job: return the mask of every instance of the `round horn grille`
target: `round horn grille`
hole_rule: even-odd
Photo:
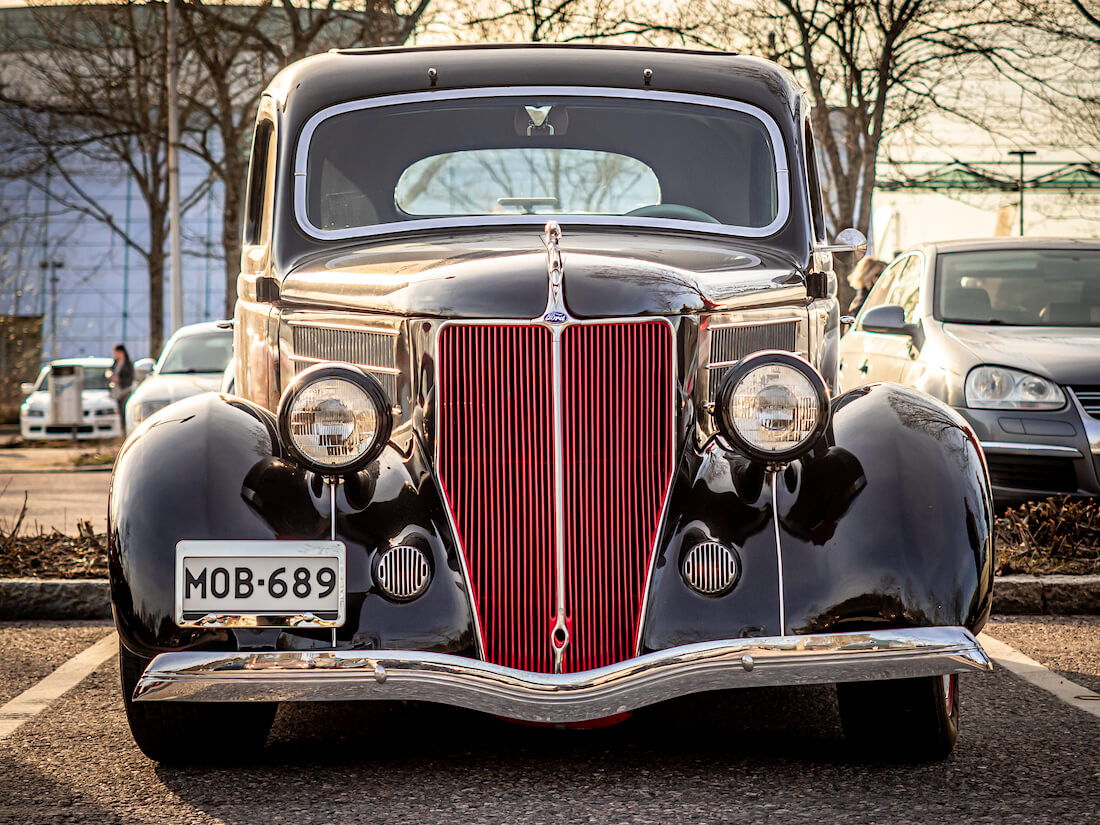
[[[736,551],[717,542],[703,542],[690,549],[684,558],[682,566],[682,575],[687,584],[696,591],[706,596],[718,596],[727,593],[735,584],[739,575],[739,563]]]
[[[418,597],[426,590],[431,578],[430,566],[426,554],[416,546],[400,545],[389,549],[380,554],[376,567],[376,581],[384,593],[391,598],[398,600],[408,600]]]

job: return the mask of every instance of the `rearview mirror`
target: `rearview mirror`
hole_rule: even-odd
[[[24,382],[20,384],[20,389],[21,393],[25,396],[31,394],[34,388],[34,384],[30,382]]]
[[[140,383],[151,373],[155,365],[155,361],[151,358],[146,357],[137,360],[134,364],[134,379],[135,383]]]
[[[861,329],[865,332],[905,335],[912,336],[912,330],[905,318],[905,311],[901,306],[887,304],[874,307],[865,312],[860,322]]]
[[[863,233],[854,228],[847,228],[839,233],[833,243],[819,248],[825,251],[840,253],[854,253],[853,263],[863,258],[867,251],[867,240]]]

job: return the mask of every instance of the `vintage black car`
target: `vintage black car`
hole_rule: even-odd
[[[847,733],[861,743],[911,757],[942,757],[955,745],[959,673],[991,667],[976,638],[990,611],[992,578],[991,496],[975,433],[948,407],[913,390],[882,384],[835,396],[839,320],[831,255],[862,247],[858,232],[826,242],[807,101],[790,75],[768,61],[717,53],[618,48],[491,46],[335,52],[306,59],[279,73],[261,99],[253,147],[235,325],[236,395],[200,394],[156,413],[127,443],[116,464],[110,507],[111,578],[127,714],[137,744],[155,760],[214,758],[264,741],[278,701],[417,700],[457,705],[516,720],[565,725],[611,719],[683,694],[752,686],[835,682]]]

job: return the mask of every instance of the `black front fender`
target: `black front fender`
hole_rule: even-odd
[[[775,475],[727,450],[720,439],[712,439],[698,451],[685,450],[671,495],[669,515],[658,543],[642,637],[642,650],[656,650],[687,643],[751,635],[801,634],[849,630],[962,625],[977,633],[989,616],[993,578],[993,513],[987,473],[976,438],[962,418],[934,398],[895,385],[875,385],[848,392],[833,401],[831,425],[814,452]],[[689,590],[680,572],[684,555],[700,541],[719,541],[738,549],[742,574],[732,592],[713,599]],[[779,556],[783,575],[782,612],[779,591]]]
[[[117,628],[126,647],[144,655],[187,648],[221,650],[306,648],[331,645],[330,631],[263,629],[200,629],[179,627],[174,621],[175,547],[180,540],[225,540],[328,539],[330,532],[327,492],[318,478],[284,459],[271,413],[239,398],[208,393],[176,403],[150,421],[124,448],[116,462],[110,497],[109,553],[111,589]],[[339,646],[360,648],[408,648],[463,654],[476,648],[470,604],[441,498],[418,440],[406,437],[404,450],[391,443],[371,466],[339,485],[336,537],[347,546],[347,621],[336,631]],[[430,552],[434,574],[427,592],[411,604],[399,604],[383,598],[373,582],[372,563],[376,550],[400,543],[414,543]]]

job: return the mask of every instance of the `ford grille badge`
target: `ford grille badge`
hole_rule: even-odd
[[[535,320],[546,324],[557,325],[565,324],[571,319],[564,304],[563,293],[563,281],[564,277],[563,258],[560,249],[561,228],[557,222],[551,220],[545,224],[544,234],[542,239],[547,253],[548,291],[547,303],[541,318]]]

